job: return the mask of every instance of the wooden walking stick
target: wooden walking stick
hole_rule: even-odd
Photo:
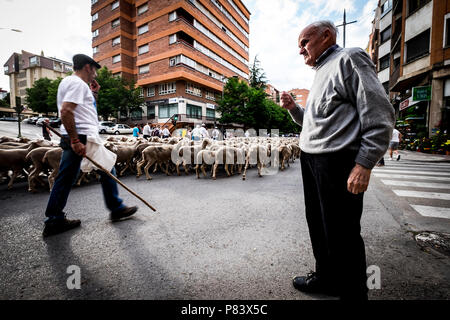
[[[152,207],[149,203],[136,193],[129,188],[110,172],[87,155],[84,155],[84,157],[93,163],[97,168],[101,170],[123,187],[125,189],[140,200],[151,209],[156,212],[156,209]],[[66,139],[56,130],[45,123],[42,123],[58,136],[62,139]],[[68,144],[70,145],[70,140]]]

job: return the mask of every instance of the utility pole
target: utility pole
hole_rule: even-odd
[[[345,49],[346,37],[346,25],[356,23],[357,21],[346,22],[346,12],[344,8],[343,21],[343,23],[335,27],[339,27],[343,26],[343,46]]]

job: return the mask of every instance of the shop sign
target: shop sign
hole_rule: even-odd
[[[413,101],[430,101],[431,99],[431,86],[424,86],[420,87],[413,87],[412,89],[412,93]]]

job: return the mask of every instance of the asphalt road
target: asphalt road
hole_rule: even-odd
[[[100,185],[95,182],[73,189],[66,208],[68,217],[82,220],[81,228],[43,240],[42,235],[44,212],[49,193],[44,190],[36,194],[27,193],[26,182],[17,183],[12,190],[7,190],[5,184],[0,185],[0,262],[0,299],[329,299],[325,296],[303,294],[292,287],[292,276],[305,274],[315,267],[305,217],[300,164],[298,160],[284,171],[275,175],[258,178],[255,168],[248,172],[248,180],[242,181],[241,176],[226,177],[222,170],[216,181],[209,179],[196,179],[194,175],[168,177],[161,173],[154,174],[152,182],[129,175],[122,179],[126,184],[139,193],[157,209],[157,214],[142,206],[140,202],[121,188],[121,195],[127,205],[137,205],[141,208],[133,218],[114,224],[108,221],[108,213],[103,203]],[[373,178],[365,198],[362,232],[366,247],[368,265],[378,265],[381,271],[381,289],[368,292],[371,299],[450,299],[450,264],[448,257],[421,250],[414,240],[414,233],[407,223],[413,224],[420,219],[408,211],[406,200],[399,199],[377,178]],[[77,265],[81,271],[81,290],[68,290],[67,285],[67,267]],[[0,125],[0,136],[5,128]]]

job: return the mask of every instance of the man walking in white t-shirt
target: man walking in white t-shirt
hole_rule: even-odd
[[[63,137],[60,144],[63,150],[59,171],[53,186],[45,213],[46,217],[43,235],[45,237],[64,232],[77,227],[81,224],[80,220],[70,220],[65,217],[64,209],[72,186],[79,172],[82,159],[86,152],[87,136],[94,136],[98,134],[98,118],[96,104],[96,97],[100,88],[95,79],[100,65],[91,58],[82,54],[78,54],[73,57],[74,74],[63,79],[58,87],[57,100],[58,110],[61,116],[62,125],[60,129]],[[126,207],[119,195],[116,182],[105,173],[99,170],[104,199],[107,207],[111,211],[110,219],[114,221],[130,216],[137,211],[137,207]],[[110,172],[115,175],[115,168]]]
[[[393,161],[393,153],[395,153],[397,157],[396,158],[397,161],[401,160],[400,159],[400,155],[398,151],[398,147],[402,137],[402,134],[395,128],[394,127],[391,140],[389,146],[389,153],[390,157],[389,160]]]

